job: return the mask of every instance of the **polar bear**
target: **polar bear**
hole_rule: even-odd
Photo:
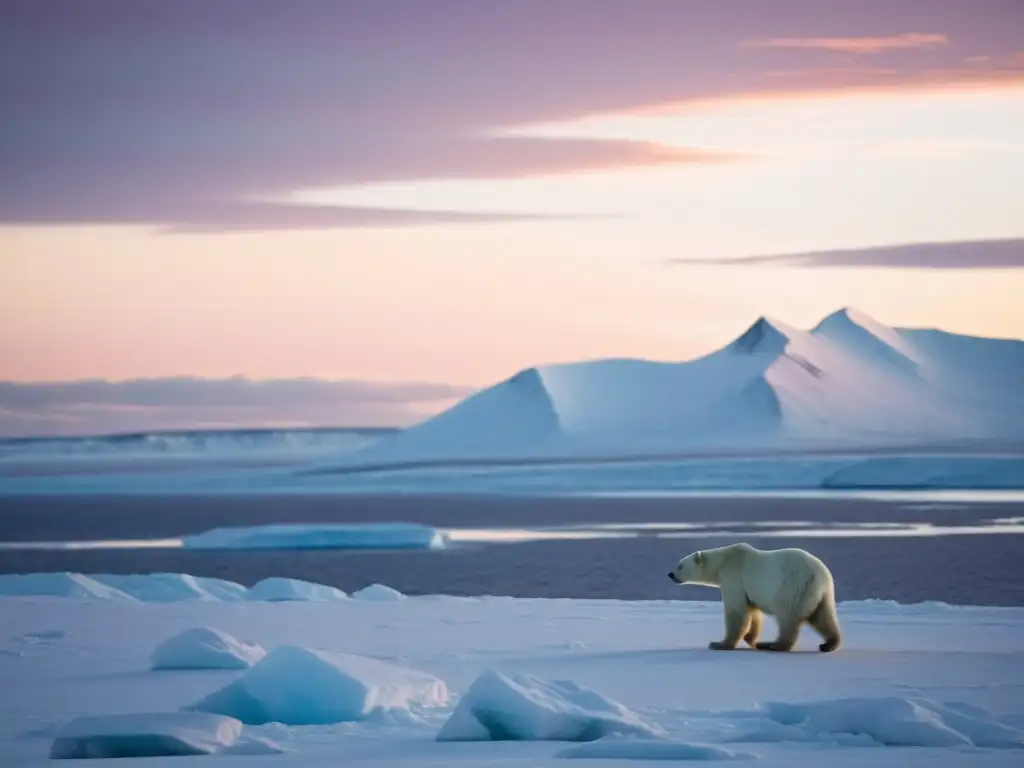
[[[725,617],[725,639],[708,645],[712,650],[734,650],[741,639],[760,650],[789,651],[795,646],[803,621],[808,623],[825,639],[818,649],[824,653],[836,650],[841,645],[841,636],[836,609],[833,578],[827,566],[815,556],[801,549],[760,550],[744,542],[695,552],[683,558],[668,575],[675,584],[696,584],[721,588]],[[762,624],[762,612],[775,616],[779,626],[778,638],[770,642],[757,642]]]

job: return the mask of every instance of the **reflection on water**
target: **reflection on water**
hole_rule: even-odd
[[[616,498],[718,498],[756,499],[780,498],[836,500],[846,499],[904,503],[919,503],[922,510],[932,506],[949,510],[950,504],[1013,503],[1024,503],[1024,489],[909,489],[845,490],[841,489],[745,490],[712,490],[666,489],[662,490],[630,490],[584,491],[564,494],[568,496]]]
[[[444,533],[452,543],[519,543],[532,541],[565,540],[580,539],[584,540],[626,538],[636,536],[636,531],[619,531],[601,526],[594,527],[552,528],[522,529],[518,528],[445,529]]]
[[[605,523],[586,525],[522,528],[495,527],[489,528],[445,528],[439,530],[453,546],[526,543],[531,542],[612,539],[647,537],[670,539],[730,537],[740,539],[779,538],[878,538],[1024,534],[1024,517],[1004,517],[958,525],[935,524],[926,522],[859,522],[825,523],[818,521],[783,520],[775,521],[642,522]],[[180,549],[184,546],[181,538],[119,539],[64,541],[0,542],[0,550],[45,550]],[[321,549],[346,549],[343,543],[334,547],[321,545]]]
[[[892,523],[888,522],[827,524],[809,521],[712,522],[707,524],[687,523],[620,523],[545,529],[461,529],[447,532],[452,541],[463,543],[517,543],[558,539],[631,538],[641,536],[669,539],[734,537],[744,539],[783,538],[924,537],[932,536],[1024,534],[1024,518],[1002,518],[969,525],[937,525],[929,523]]]
[[[119,549],[124,550],[147,549],[183,549],[183,541],[179,538],[163,538],[161,539],[114,539],[92,540],[56,541],[14,541],[0,542],[0,550],[63,550],[68,551],[91,550],[104,550]]]

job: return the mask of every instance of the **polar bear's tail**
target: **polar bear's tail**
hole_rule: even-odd
[[[841,636],[834,596],[826,593],[814,611],[807,620],[823,638],[825,642],[818,646],[821,652],[830,652],[839,648],[841,644]]]

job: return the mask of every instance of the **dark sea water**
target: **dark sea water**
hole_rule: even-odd
[[[378,581],[408,594],[492,595],[531,597],[718,600],[718,593],[706,588],[673,586],[665,575],[678,558],[691,551],[746,540],[761,548],[800,546],[822,557],[834,572],[839,600],[879,598],[907,603],[931,600],[957,604],[1024,605],[1024,538],[1019,521],[1004,526],[1009,532],[985,532],[993,521],[1024,517],[1024,504],[957,500],[926,502],[894,494],[883,498],[710,496],[622,498],[597,497],[535,498],[489,495],[167,495],[0,496],[0,542],[171,538],[217,527],[289,523],[414,522],[446,528],[489,529],[576,526],[593,529],[615,523],[631,537],[468,544],[441,551],[192,551],[180,549],[0,550],[0,573],[71,571],[86,573],[135,573],[174,572],[228,579],[248,585],[268,576],[284,576],[333,585],[349,592]],[[910,526],[926,526],[924,534],[906,535]],[[682,523],[693,527],[667,530]]]

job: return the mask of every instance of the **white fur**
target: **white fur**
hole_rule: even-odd
[[[726,617],[726,639],[710,646],[719,649],[734,647],[743,636],[756,638],[760,628],[760,612],[775,616],[779,622],[780,636],[776,642],[758,644],[759,649],[790,650],[802,623],[814,617],[811,623],[828,642],[834,640],[833,650],[839,643],[839,628],[835,610],[834,582],[830,571],[820,559],[801,549],[759,550],[744,542],[722,547],[695,552],[680,560],[672,573],[679,582],[717,587],[721,590]]]

